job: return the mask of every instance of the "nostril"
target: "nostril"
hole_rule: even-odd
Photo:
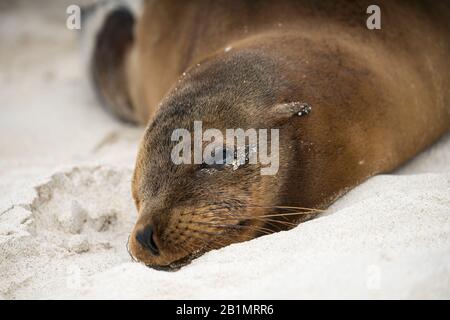
[[[159,253],[159,249],[155,241],[155,235],[153,232],[152,234],[149,241],[149,246],[153,254],[158,255]]]
[[[156,245],[154,237],[155,237],[153,230],[153,226],[150,225],[143,230],[136,233],[136,238],[139,243],[145,248],[151,251],[152,254],[157,255],[159,254],[159,250],[157,245]]]

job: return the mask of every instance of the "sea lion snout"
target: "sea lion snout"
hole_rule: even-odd
[[[129,251],[133,258],[151,267],[161,266],[159,267],[168,266],[173,262],[178,260],[182,257],[174,250],[168,244],[161,235],[156,232],[154,225],[150,224],[140,224],[138,223],[131,234],[129,241]]]
[[[173,245],[173,237],[174,233],[171,228],[164,227],[164,224],[168,221],[157,218],[161,214],[156,210],[140,210],[140,216],[129,238],[129,251],[133,258],[151,267],[169,267],[170,264],[186,256],[185,252],[180,251],[177,247]]]
[[[262,219],[252,219],[249,212],[230,211],[230,206],[226,202],[213,204],[205,202],[203,207],[194,211],[194,208],[176,209],[169,209],[165,211],[160,220],[158,220],[159,213],[150,213],[142,214],[135,226],[129,238],[128,249],[133,258],[149,267],[164,270],[176,270],[207,251],[220,248],[229,244],[249,240],[259,235],[259,232],[268,233],[269,229],[263,227]]]

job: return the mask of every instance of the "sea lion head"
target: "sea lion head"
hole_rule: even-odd
[[[286,147],[276,150],[280,165],[279,170],[274,174],[262,174],[263,165],[259,162],[250,164],[248,158],[251,146],[247,139],[244,152],[246,159],[237,164],[238,150],[230,150],[225,143],[219,143],[213,154],[222,154],[228,161],[220,163],[207,164],[204,158],[201,163],[175,164],[172,158],[172,152],[179,141],[172,141],[173,132],[181,128],[191,134],[190,159],[194,158],[194,141],[195,121],[202,121],[202,132],[212,128],[221,132],[226,136],[226,129],[235,128],[260,130],[282,127],[283,121],[278,121],[299,113],[298,104],[276,104],[277,96],[268,94],[267,88],[273,83],[266,74],[271,73],[270,68],[263,74],[251,68],[258,60],[254,57],[247,57],[252,64],[246,67],[248,76],[242,80],[241,75],[234,78],[226,68],[227,64],[222,62],[203,70],[196,70],[185,76],[163,101],[156,116],[146,129],[139,150],[132,185],[132,190],[138,213],[138,219],[129,239],[129,251],[133,257],[149,266],[159,268],[177,268],[204,252],[231,244],[248,240],[271,232],[283,230],[293,225],[285,216],[277,216],[287,208],[273,206],[281,201],[282,186],[287,174],[282,164],[294,155]],[[267,140],[271,146],[272,141],[269,133]],[[239,56],[239,64],[246,60]],[[252,84],[246,87],[245,82]]]

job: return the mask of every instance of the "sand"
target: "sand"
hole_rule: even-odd
[[[110,117],[99,105],[89,87],[80,57],[76,32],[65,29],[65,4],[61,1],[32,2],[18,1],[13,4],[0,3],[0,218],[0,299],[70,299],[132,298],[136,299],[295,298],[407,298],[450,298],[450,135],[445,136],[434,146],[393,174],[376,176],[353,190],[333,205],[325,214],[290,231],[275,234],[210,252],[176,272],[157,271],[131,261],[125,246],[136,215],[130,192],[130,182],[136,152],[142,129],[127,126]]]

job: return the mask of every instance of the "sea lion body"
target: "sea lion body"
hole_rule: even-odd
[[[130,249],[133,256],[151,266],[168,266],[208,250],[288,227],[288,223],[299,223],[301,215],[284,215],[286,208],[325,208],[341,195],[371,176],[396,169],[450,129],[450,5],[444,2],[418,1],[380,1],[382,30],[369,30],[366,26],[368,1],[286,1],[149,1],[145,3],[142,15],[137,22],[134,41],[123,55],[123,79],[118,86],[106,94],[128,96],[130,101],[123,106],[137,123],[149,123],[140,146],[133,183],[133,193],[139,212],[139,219],[130,238]],[[175,166],[170,160],[170,134],[177,128],[191,128],[194,120],[202,120],[205,128],[280,128],[279,172],[273,176],[261,176],[258,170],[246,168],[232,172],[225,169],[208,176],[202,176],[199,166]],[[301,117],[287,107],[296,102],[306,103],[312,107],[312,113]],[[219,227],[218,218],[227,227]]]

